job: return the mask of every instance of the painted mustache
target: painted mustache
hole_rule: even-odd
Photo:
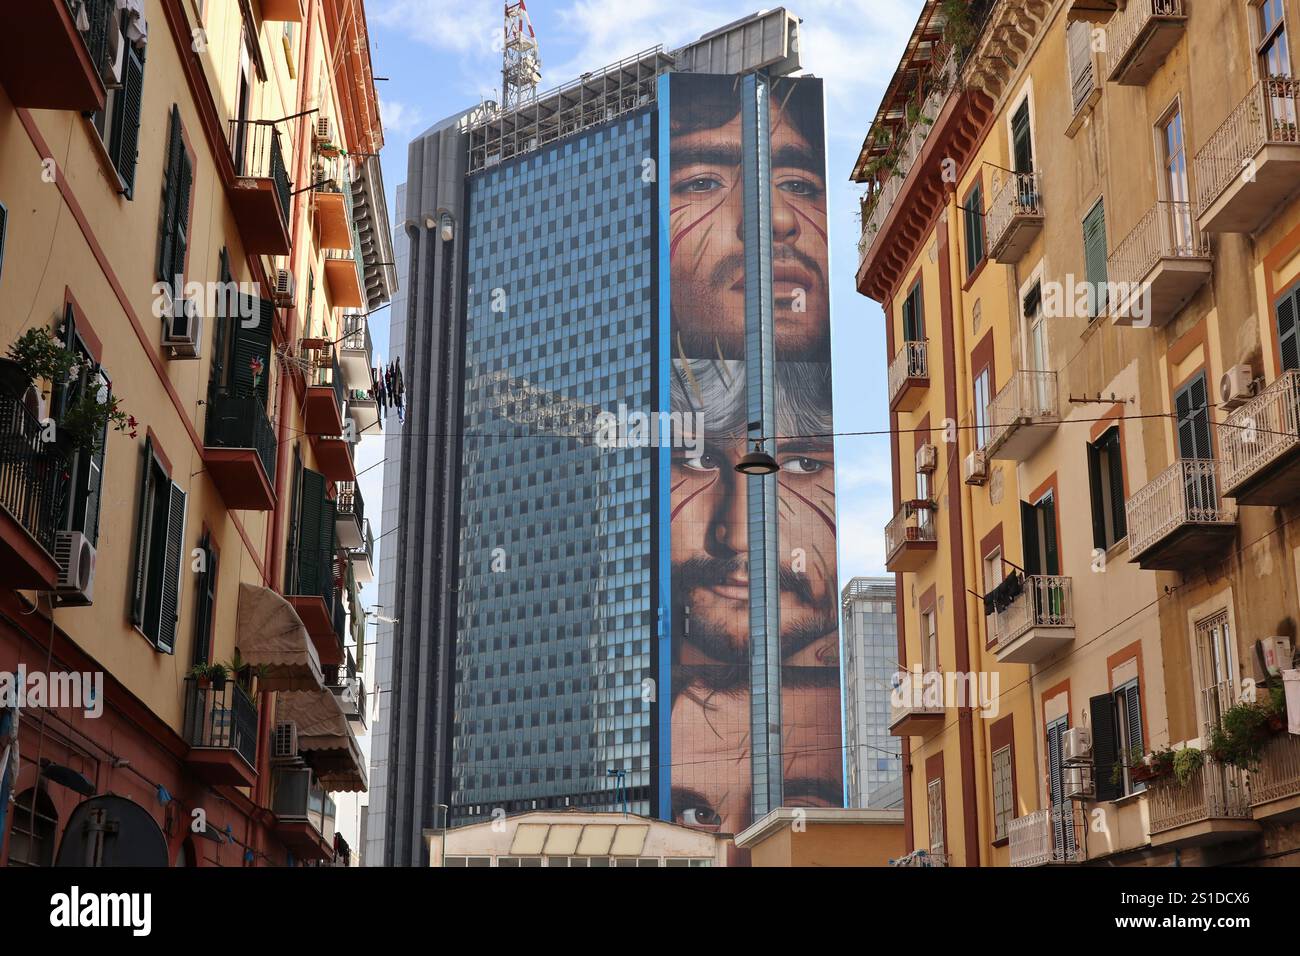
[[[817,259],[802,250],[790,245],[780,244],[772,247],[773,278],[779,281],[785,279],[806,283],[809,287],[814,283],[824,287],[825,281],[822,265]],[[713,285],[727,285],[743,287],[744,273],[744,257],[742,252],[724,256],[714,267],[710,277]]]
[[[673,573],[679,585],[687,590],[737,584],[742,580],[747,583],[749,579],[748,560],[742,557],[723,559],[695,557],[674,565]],[[815,598],[808,575],[795,572],[790,565],[782,564],[778,570],[778,584],[780,589],[793,595],[808,604],[815,603]]]

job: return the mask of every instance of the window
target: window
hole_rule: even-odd
[[[1174,401],[1177,424],[1177,441],[1179,457],[1183,459],[1209,459],[1213,457],[1211,445],[1208,412],[1208,401],[1205,372],[1201,373],[1176,392]],[[1209,503],[1210,508],[1216,507],[1213,503]]]
[[[945,852],[945,830],[943,782],[942,778],[930,779],[927,786],[927,795],[930,842],[930,853],[942,856]]]
[[[1060,571],[1054,496],[1052,492],[1048,492],[1035,504],[1021,501],[1021,515],[1024,568],[1027,575],[1060,575]]]
[[[1281,371],[1300,369],[1300,284],[1296,284],[1278,299],[1275,310]]]
[[[1001,547],[997,547],[983,558],[983,595],[989,595],[1002,584],[1004,578],[1003,569],[1002,551]],[[993,636],[993,618],[996,614],[988,614],[986,618],[986,636],[990,641]]]
[[[918,469],[915,474],[916,480],[916,498],[921,501],[930,501],[930,473]],[[928,526],[931,520],[931,512],[929,508],[920,508],[917,512],[917,525],[923,528]]]
[[[78,450],[69,469],[73,479],[61,528],[82,532],[93,546],[97,546],[103,470],[105,462],[108,428],[105,424],[93,450]],[[67,349],[77,353],[81,370],[76,379],[56,389],[52,404],[56,420],[62,420],[65,411],[89,392],[102,396],[111,390],[111,382],[107,374],[94,360],[86,340],[77,325],[76,309],[69,303],[65,308],[62,336]]]
[[[161,281],[175,284],[178,298],[183,281],[188,239],[188,225],[193,174],[192,163],[185,144],[179,106],[173,105],[171,115],[168,148],[164,171],[159,223],[159,239],[157,265],[157,278]]]
[[[939,669],[939,662],[936,614],[934,610],[928,610],[921,613],[922,665],[924,673],[934,672]]]
[[[1257,48],[1258,61],[1261,78],[1276,76],[1291,76],[1291,70],[1284,10],[1284,0],[1263,0],[1258,6],[1260,37],[1260,42]]]
[[[966,273],[968,278],[973,275],[985,258],[986,251],[985,244],[982,184],[978,180],[969,193],[964,208],[964,220],[966,251]]]
[[[990,436],[990,424],[989,407],[991,398],[990,371],[988,366],[983,366],[976,375],[974,379],[974,408],[977,446],[982,449],[987,446]]]
[[[295,535],[294,559],[291,568],[295,572],[292,580],[297,586],[287,593],[320,596],[329,602],[332,594],[333,578],[335,503],[326,496],[326,480],[323,474],[302,467],[297,483],[298,505]]]
[[[1091,497],[1094,547],[1105,551],[1127,536],[1123,469],[1119,426],[1110,427],[1096,442],[1087,444],[1088,468]]]
[[[122,27],[124,21],[120,19],[110,28],[109,55],[113,57],[121,56],[121,86],[108,88],[104,111],[94,114],[91,120],[103,143],[109,158],[121,181],[123,195],[132,200],[134,190],[143,89],[144,59],[144,48],[138,49],[128,40]]]
[[[215,610],[215,602],[219,555],[209,533],[205,531],[199,545],[202,561],[196,588],[193,664],[205,664],[211,660]]]
[[[49,795],[42,790],[30,788],[17,795],[10,810],[12,822],[10,839],[8,867],[48,867],[53,865],[55,852],[55,837],[57,829],[57,811]]]
[[[1002,840],[1008,838],[1008,825],[1015,815],[1012,780],[1012,750],[1009,745],[995,751],[992,756],[993,800],[994,810],[994,840]]]
[[[1236,663],[1228,611],[1224,609],[1195,624],[1195,652],[1197,656],[1196,677],[1196,689],[1199,697],[1198,711],[1202,720],[1203,733],[1207,738],[1218,725],[1222,714],[1236,703]]]
[[[163,653],[173,653],[179,609],[181,560],[183,552],[186,494],[171,480],[150,436],[146,438],[143,456],[143,470],[136,531],[136,546],[131,613],[131,621]]]
[[[1063,715],[1047,723],[1046,727],[1049,781],[1049,803],[1051,811],[1053,828],[1053,848],[1054,858],[1062,861],[1073,860],[1076,854],[1076,836],[1071,803],[1065,797],[1065,790],[1063,746],[1063,735],[1070,725],[1068,715]]]
[[[1103,200],[1098,200],[1083,221],[1083,242],[1090,317],[1094,319],[1103,314],[1109,305],[1107,259],[1107,243]]]
[[[1014,168],[1016,173],[1029,173],[1034,171],[1034,154],[1033,149],[1029,99],[1026,95],[1013,114],[1011,122],[1011,140]]]
[[[1132,780],[1131,767],[1145,754],[1138,678],[1134,678],[1110,693],[1094,697],[1089,701],[1092,726],[1094,765],[1094,783],[1098,801],[1114,800],[1136,792],[1143,787]]]
[[[919,278],[904,301],[902,310],[903,324],[903,337],[905,342],[917,342],[924,341],[925,337],[922,294]]]

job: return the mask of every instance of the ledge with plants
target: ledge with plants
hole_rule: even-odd
[[[1271,737],[1286,730],[1286,702],[1283,687],[1277,686],[1267,690],[1263,698],[1255,701],[1238,703],[1224,712],[1210,736],[1209,755],[1217,762],[1245,770],[1253,770],[1259,767],[1264,751]]]

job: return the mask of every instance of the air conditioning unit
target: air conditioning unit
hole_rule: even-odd
[[[1063,759],[1067,764],[1081,762],[1088,762],[1091,758],[1091,744],[1090,731],[1084,727],[1073,727],[1065,730],[1062,736],[1062,747]]]
[[[72,531],[56,531],[54,556],[59,569],[56,591],[62,605],[86,606],[93,604],[93,593],[96,553],[94,548],[83,533]]]
[[[326,116],[320,116],[316,121],[314,132],[314,139],[317,144],[327,143],[332,142],[332,126],[331,119]]]
[[[275,724],[272,740],[272,760],[279,763],[290,762],[295,762],[299,760],[298,740],[296,724],[292,721],[282,721]]]
[[[933,473],[937,467],[937,448],[932,444],[927,443],[918,447],[916,453],[916,471],[919,473]]]
[[[278,269],[276,273],[273,297],[274,303],[277,307],[292,308],[295,303],[296,286],[292,272],[286,269]]]
[[[1091,766],[1078,766],[1064,768],[1064,794],[1067,799],[1090,799],[1094,798],[1094,792]]]
[[[1254,385],[1251,367],[1247,365],[1238,365],[1230,368],[1222,377],[1220,383],[1220,408],[1225,411],[1237,408],[1246,403],[1254,394]]]
[[[987,457],[983,450],[974,450],[966,456],[963,469],[964,482],[969,485],[984,485],[988,480]]]
[[[174,307],[164,318],[164,344],[170,351],[173,358],[198,358],[202,339],[202,318],[200,310],[194,307],[194,303],[187,300],[177,300]]]

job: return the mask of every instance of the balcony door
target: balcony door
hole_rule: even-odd
[[[1293,76],[1290,57],[1283,0],[1263,0],[1257,7],[1259,43],[1257,47],[1257,62],[1261,80],[1265,82],[1268,94],[1269,114],[1267,120],[1271,128],[1266,131],[1276,139],[1296,140],[1297,112],[1293,95],[1294,89],[1286,80]],[[1290,129],[1289,137],[1281,132],[1285,127]],[[1268,85],[1271,80],[1274,84],[1271,89]]]
[[[1225,609],[1195,624],[1195,638],[1197,661],[1196,679],[1203,733],[1207,741],[1225,711],[1235,705],[1237,697],[1235,655],[1228,611]]]
[[[1076,854],[1076,835],[1074,830],[1072,805],[1065,797],[1065,772],[1063,748],[1063,735],[1069,726],[1069,715],[1062,715],[1048,723],[1046,728],[1049,774],[1049,802],[1052,823],[1054,859],[1061,860],[1073,859]]]
[[[1163,192],[1168,204],[1168,215],[1162,218],[1160,225],[1162,230],[1168,229],[1169,234],[1167,238],[1174,252],[1179,255],[1193,255],[1193,235],[1183,123],[1180,107],[1176,104],[1159,125],[1161,157],[1163,172]]]
[[[1013,114],[1011,125],[1012,152],[1014,169],[1017,173],[1032,173],[1034,169],[1034,159],[1029,100],[1027,95]]]
[[[1213,458],[1209,421],[1206,373],[1202,371],[1175,394],[1175,404],[1179,458],[1194,464],[1184,466],[1185,513],[1182,520],[1212,520],[1219,510],[1215,474],[1211,466],[1198,464]]]
[[[1025,571],[1027,575],[1045,575],[1054,576],[1060,574],[1054,494],[1048,491],[1036,504],[1021,501],[1022,537]]]

